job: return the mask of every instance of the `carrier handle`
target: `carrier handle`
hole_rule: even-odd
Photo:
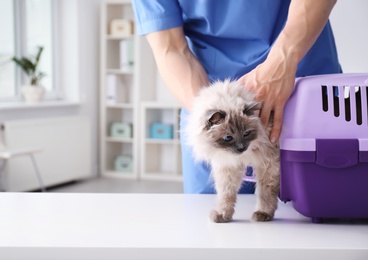
[[[316,164],[324,167],[331,168],[345,168],[353,166],[359,163],[359,139],[316,139]]]

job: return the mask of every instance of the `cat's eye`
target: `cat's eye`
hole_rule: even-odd
[[[232,136],[224,136],[223,139],[225,142],[229,142],[234,139],[233,138]]]
[[[249,130],[248,130],[244,132],[243,136],[245,137],[249,136],[250,132]]]

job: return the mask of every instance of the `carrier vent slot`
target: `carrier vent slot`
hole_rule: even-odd
[[[328,98],[327,87],[326,85],[322,85],[322,107],[323,111],[327,112],[328,110]]]
[[[362,123],[362,99],[361,94],[362,92],[360,86],[356,86],[355,88],[355,92],[356,110],[356,121],[358,125],[361,125]]]
[[[335,117],[344,117],[347,122],[353,121],[358,125],[362,125],[364,120],[368,120],[368,86],[352,86],[348,85],[342,86],[333,86],[321,85],[322,97],[322,108],[324,112],[331,111],[330,113],[334,112],[333,113]]]
[[[351,106],[350,91],[350,87],[348,86],[344,86],[344,96],[345,112],[345,120],[349,122],[350,120],[351,122]]]
[[[334,115],[335,117],[339,117],[340,116],[339,99],[339,90],[337,86],[333,86],[333,101],[334,111]]]

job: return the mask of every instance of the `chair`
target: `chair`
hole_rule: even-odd
[[[6,148],[4,140],[4,125],[0,124],[0,161],[2,164],[0,167],[0,190],[5,191],[6,191],[5,183],[5,173],[7,164],[10,159],[21,156],[29,156],[32,162],[34,169],[36,175],[40,186],[41,191],[45,193],[46,189],[43,183],[37,163],[34,154],[42,151],[41,149],[35,148],[12,149],[10,149]]]

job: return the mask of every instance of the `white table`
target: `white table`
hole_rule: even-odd
[[[250,222],[250,217],[255,204],[255,195],[240,195],[238,201],[233,223],[220,224],[212,223],[207,217],[215,202],[215,195],[151,194],[99,194],[31,193],[0,193],[0,259],[89,259],[157,259],[164,260],[183,259],[187,260],[198,259],[250,259],[255,260],[264,259],[281,260],[290,259],[331,259],[368,260],[368,223],[311,224],[311,220],[300,215],[288,204],[280,202],[275,221],[267,223],[258,223]]]

